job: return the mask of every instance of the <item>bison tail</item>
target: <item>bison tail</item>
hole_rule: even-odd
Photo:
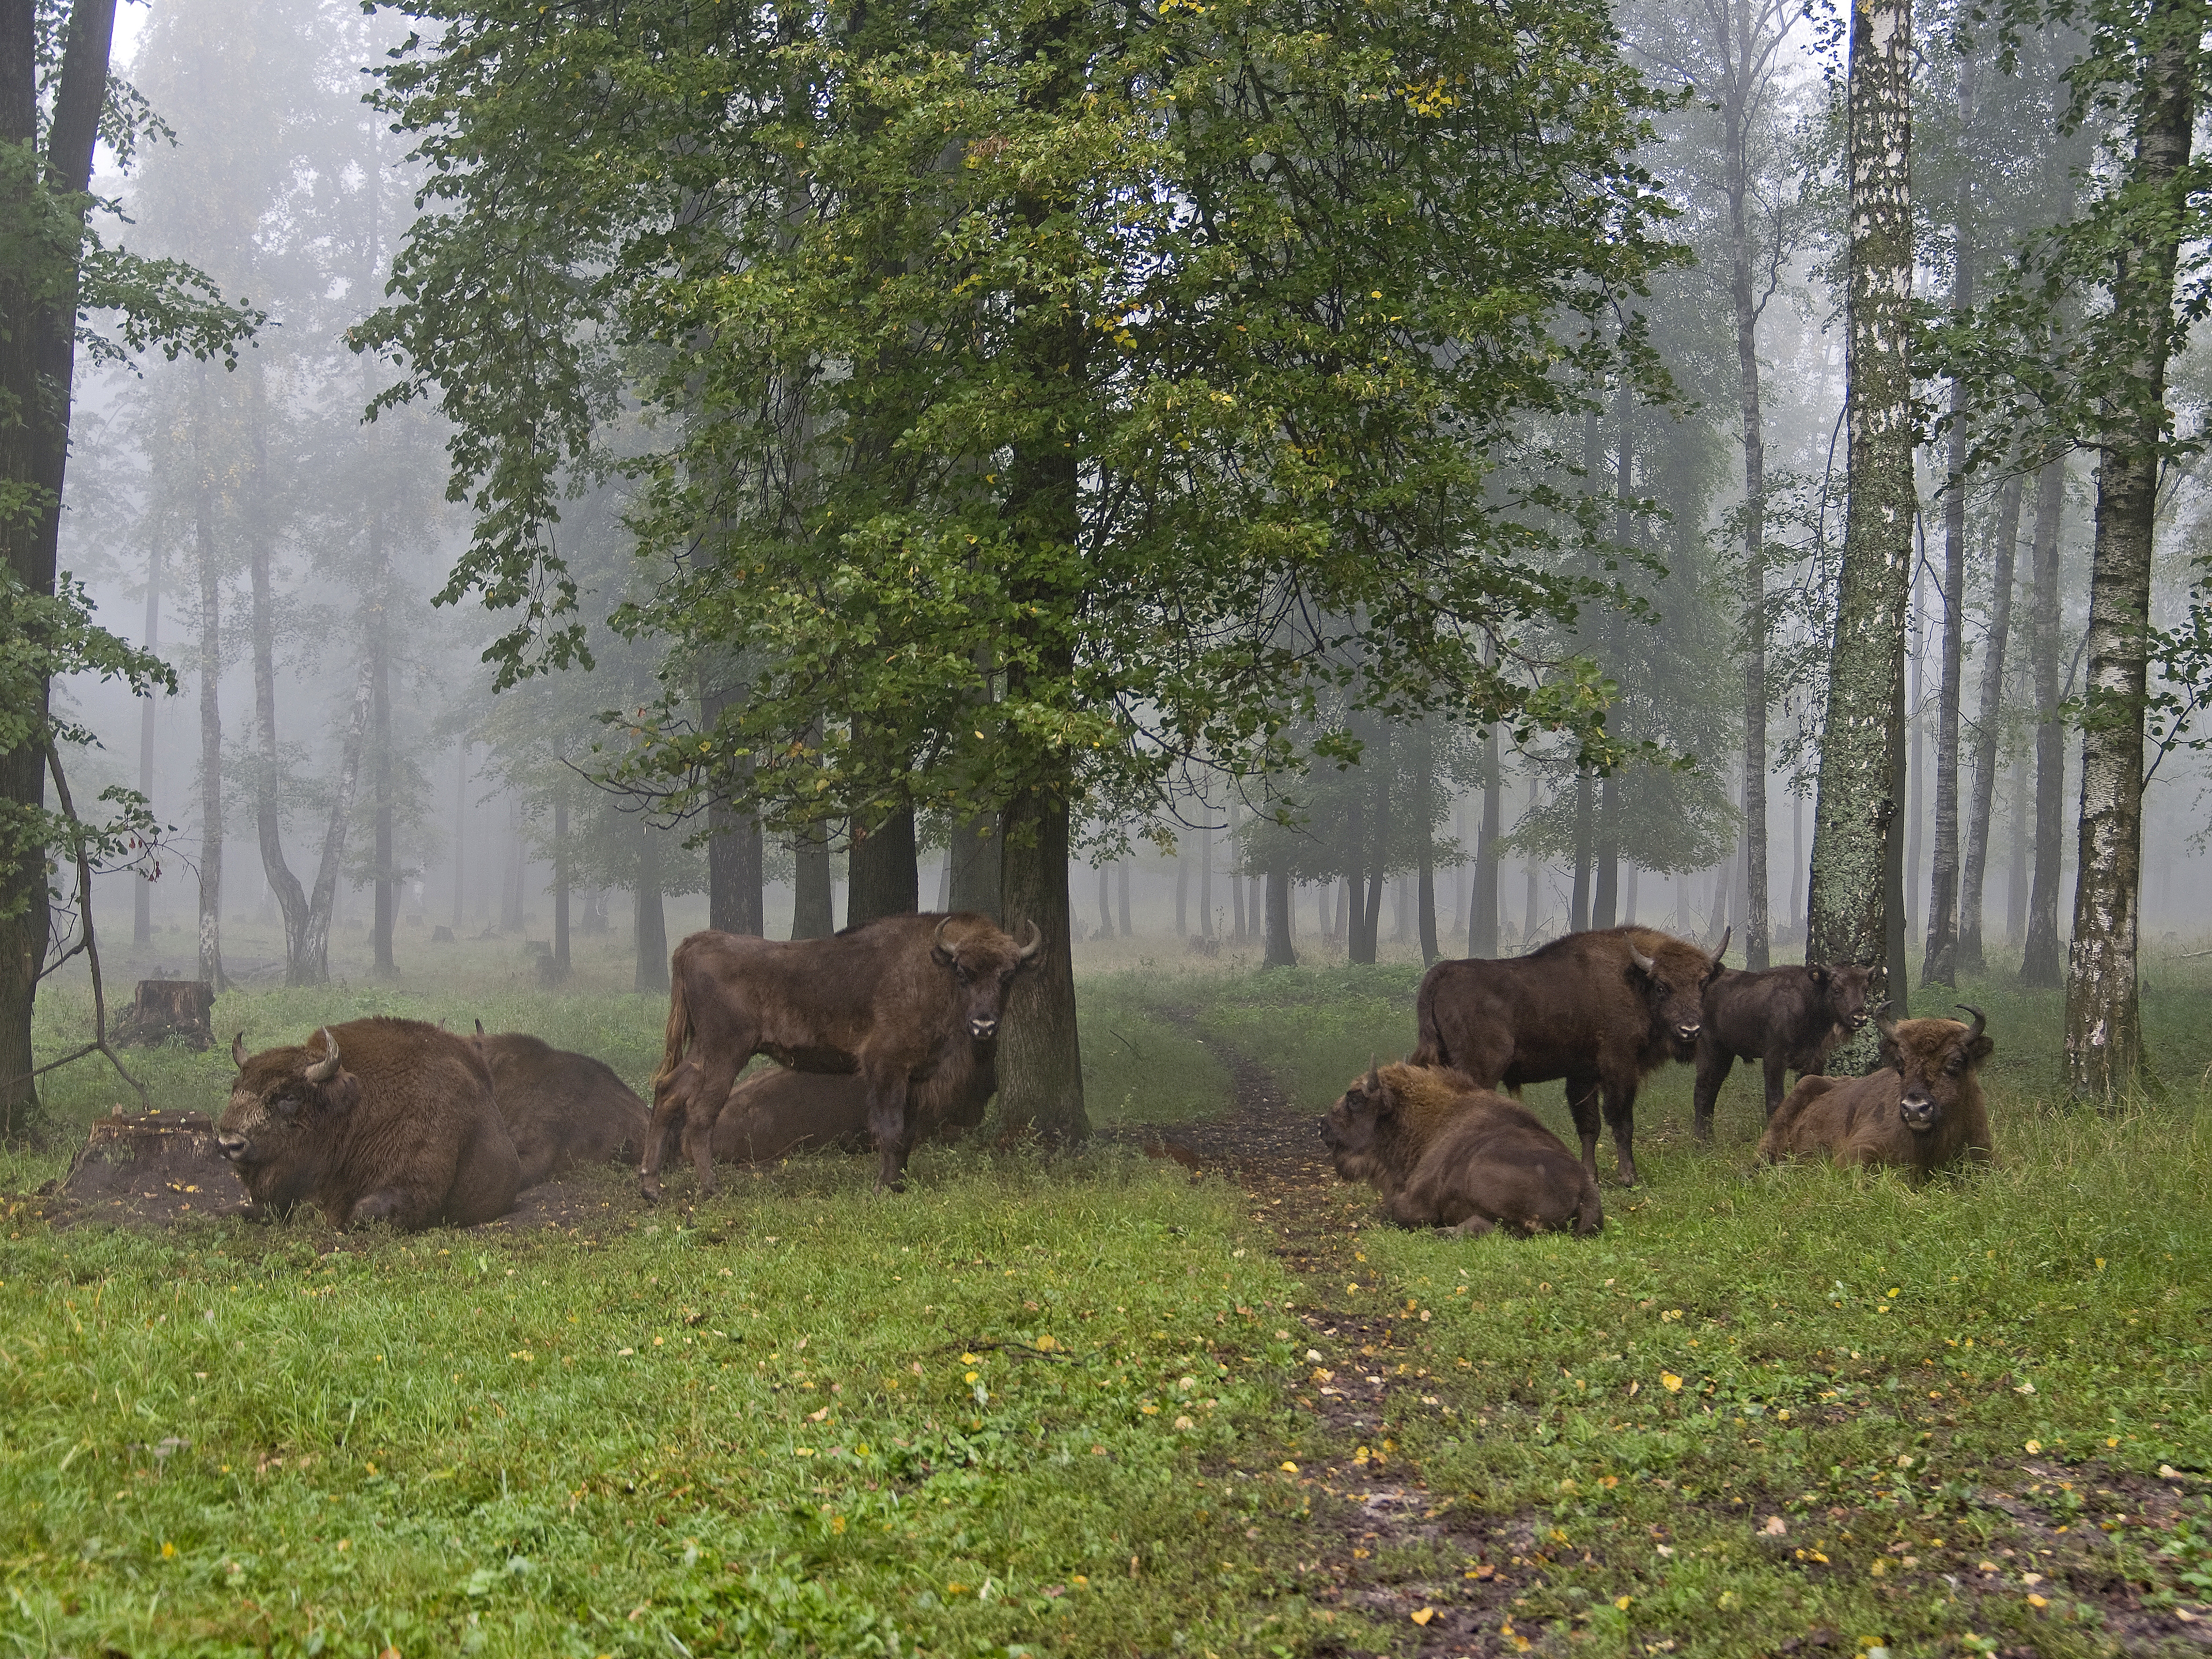
[[[672,976],[669,1012],[665,1030],[664,1053],[661,1063],[652,1081],[653,1094],[657,1097],[665,1082],[672,1075],[682,1060],[693,1033],[684,988],[686,978],[680,971]]]
[[[1586,1170],[1582,1170],[1583,1188],[1575,1218],[1574,1234],[1577,1237],[1591,1237],[1601,1231],[1604,1224],[1603,1209],[1597,1184]]]
[[[1435,1017],[1432,1000],[1424,994],[1417,1001],[1417,1045],[1407,1063],[1418,1067],[1431,1067],[1449,1065]]]

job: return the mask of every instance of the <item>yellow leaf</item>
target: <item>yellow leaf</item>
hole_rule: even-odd
[[[1419,1626],[1426,1626],[1435,1616],[1434,1609],[1427,1607],[1424,1607],[1409,1614],[1412,1621]]]
[[[1683,1380],[1680,1376],[1668,1372],[1662,1372],[1660,1381],[1663,1388],[1671,1393],[1679,1391],[1683,1384]]]
[[[1632,1604],[1632,1599],[1630,1595],[1623,1595],[1615,1599],[1614,1605],[1618,1610],[1626,1611]]]

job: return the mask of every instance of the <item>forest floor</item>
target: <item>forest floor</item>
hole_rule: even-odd
[[[2203,1091],[2212,973],[2191,962],[2154,968],[2145,1012],[2166,1091],[2112,1116],[2054,1105],[2056,1000],[1990,982],[1957,994],[1989,1008],[1998,1168],[1924,1189],[1822,1169],[1757,1170],[1755,1079],[1732,1079],[1714,1149],[1690,1144],[1686,1070],[1656,1077],[1638,1113],[1645,1186],[1606,1188],[1608,1226],[1595,1240],[1443,1240],[1379,1227],[1370,1194],[1336,1182],[1315,1133],[1319,1111],[1368,1060],[1408,1047],[1416,964],[1255,973],[1161,953],[1082,980],[1086,1085],[1099,1132],[1082,1154],[929,1147],[905,1198],[873,1198],[866,1159],[805,1158],[649,1209],[622,1170],[587,1173],[491,1227],[401,1238],[192,1216],[162,1231],[50,1223],[20,1196],[0,1227],[0,1641],[28,1653],[842,1653],[1798,1655],[2205,1653],[2212,1643],[2212,1121]],[[527,963],[333,991],[233,993],[216,1012],[254,1045],[382,1010],[543,1030],[642,1081],[658,1045],[659,1000],[621,991],[612,950],[564,994],[539,988]],[[130,1054],[165,1112],[218,1106],[229,1065],[223,1046]],[[26,1194],[59,1173],[76,1131],[0,1167],[0,1188]],[[80,1123],[118,1093],[94,1060],[61,1074],[60,1109]],[[81,1011],[63,993],[46,1014],[55,1043]],[[1528,1098],[1565,1129],[1556,1087]]]

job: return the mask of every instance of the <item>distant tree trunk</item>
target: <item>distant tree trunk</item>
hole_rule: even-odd
[[[371,516],[372,562],[377,584],[371,609],[368,646],[371,659],[372,787],[374,807],[374,919],[372,927],[374,975],[386,978],[397,975],[393,943],[398,893],[394,861],[394,787],[392,773],[388,581],[383,566],[384,519],[380,511]]]
[[[2052,989],[2063,984],[2062,947],[2057,922],[2063,874],[2062,823],[2064,793],[2064,731],[2060,689],[2060,537],[2065,486],[2064,461],[2053,459],[2039,470],[2032,556],[2031,661],[2035,682],[2037,716],[2033,866],[2021,975],[2024,986]]]
[[[1723,187],[1729,210],[1731,297],[1736,346],[1739,412],[1744,478],[1742,596],[1744,609],[1744,836],[1747,849],[1747,913],[1743,942],[1747,969],[1762,969],[1771,965],[1766,806],[1766,614],[1765,604],[1765,507],[1762,391],[1755,331],[1763,302],[1756,296],[1755,268],[1759,254],[1752,215],[1749,151],[1752,109],[1763,83],[1751,65],[1754,42],[1746,38],[1727,54],[1732,70],[1723,77],[1723,114],[1726,133]]]
[[[849,856],[846,926],[854,927],[884,915],[914,914],[919,910],[919,880],[914,807],[910,801],[903,804],[872,830],[855,833]]]
[[[1349,961],[1370,966],[1377,961],[1381,905],[1389,861],[1391,825],[1389,782],[1392,765],[1389,728],[1382,726],[1371,748],[1376,769],[1372,793],[1372,817],[1368,842],[1368,879],[1364,904],[1358,904],[1358,890],[1355,886],[1356,910]]]
[[[1889,852],[1897,828],[1896,732],[1915,514],[1910,345],[1912,258],[1910,184],[1911,21],[1907,0],[1864,0],[1851,11],[1848,109],[1849,270],[1847,349],[1848,501],[1844,555],[1832,647],[1810,875],[1808,960],[1826,963],[1886,960]],[[1872,1026],[1831,1063],[1837,1073],[1865,1069],[1874,1049]]]
[[[1196,854],[1199,869],[1199,932],[1201,939],[1212,939],[1214,935],[1212,916],[1212,848],[1210,805],[1201,804],[1208,817],[1202,819],[1197,832],[1198,841]]]
[[[2076,889],[2067,971],[2066,1047],[2069,1084],[2075,1097],[2110,1102],[2136,1085],[2142,1071],[2138,948],[2147,664],[2154,545],[2176,268],[2187,224],[2196,89],[2206,23],[2203,0],[2154,0],[2147,28],[2148,72],[2138,111],[2128,189],[2169,207],[2136,244],[2121,249],[2112,305],[2140,351],[2130,367],[2130,396],[2110,408],[2100,447],[2090,599]]]
[[[2002,485],[1996,529],[1991,600],[1975,727],[1973,784],[1968,811],[1967,840],[1960,886],[1957,965],[1959,972],[1978,975],[1985,973],[1984,897],[2002,715],[2002,694],[2013,593],[2015,553],[2022,489],[2021,478],[2016,473]]]
[[[2007,942],[2009,948],[2021,948],[2024,942],[2028,909],[2028,847],[2034,809],[2027,757],[2024,751],[2015,757],[2012,769],[2010,812],[2012,829],[2007,894]]]
[[[1617,926],[1619,912],[1620,862],[1620,797],[1618,775],[1607,774],[1599,787],[1595,838],[1595,890],[1590,926],[1601,929]]]
[[[1117,890],[1120,928],[1123,937],[1133,937],[1131,911],[1131,871],[1133,861],[1133,856],[1126,854],[1117,863]]]
[[[1246,883],[1241,873],[1241,856],[1243,843],[1237,839],[1238,810],[1233,794],[1228,806],[1231,882],[1235,943],[1242,945],[1259,931],[1248,920],[1246,900]]]
[[[1956,986],[1960,950],[1959,732],[1962,698],[1966,519],[1967,398],[1964,382],[1954,378],[1951,389],[1948,468],[1944,496],[1944,569],[1942,587],[1943,615],[1936,767],[1936,816],[1923,983]],[[1973,284],[1971,235],[1972,169],[1961,172],[1954,211],[1955,241],[1951,306],[1954,315],[1963,318],[1972,304]],[[1969,52],[1962,62],[1957,94],[1961,131],[1970,130],[1972,114],[1973,58]]]
[[[1425,965],[1434,962],[1440,957],[1436,913],[1434,827],[1431,809],[1434,789],[1432,738],[1425,723],[1419,729],[1417,738],[1417,763],[1413,792],[1413,806],[1419,828],[1415,900],[1415,930]]]
[[[1803,887],[1806,873],[1805,849],[1803,841],[1803,795],[1792,793],[1792,873],[1790,922],[1793,933],[1802,939],[1800,930],[1803,925]]]
[[[1570,930],[1578,932],[1587,930],[1590,925],[1591,867],[1594,837],[1594,812],[1590,775],[1586,768],[1577,767],[1575,787],[1575,820],[1574,869],[1571,902]]]
[[[1468,948],[1470,957],[1495,958],[1499,953],[1499,848],[1502,808],[1502,770],[1498,735],[1494,726],[1486,733],[1482,811],[1478,834],[1472,891],[1469,898]]]
[[[1887,920],[1884,960],[1887,996],[1892,1018],[1902,1019],[1909,1014],[1907,952],[1907,926],[1903,837],[1892,836],[1887,846],[1884,910]],[[1900,794],[1905,787],[1906,711],[1901,669],[1895,684],[1893,734],[1894,789]]]
[[[1271,857],[1265,871],[1264,967],[1290,967],[1297,965],[1291,937],[1291,891],[1290,872],[1286,858],[1279,854]]]
[[[1730,860],[1714,869],[1713,903],[1703,938],[1710,944],[1717,942],[1723,933],[1731,926],[1730,902],[1732,895]]]
[[[800,829],[794,841],[794,911],[792,938],[795,939],[825,938],[836,933],[831,859],[827,832],[818,827]]]
[[[1632,861],[1627,863],[1626,877],[1623,884],[1624,894],[1622,925],[1635,925],[1638,921],[1638,899],[1640,867]]]
[[[204,459],[200,459],[195,520],[199,595],[198,708],[201,736],[200,795],[202,830],[198,878],[198,937],[199,977],[222,991],[230,988],[222,964],[221,921],[223,840],[222,741],[219,692],[222,666],[220,573],[213,528],[212,479]],[[195,458],[201,456],[204,421],[194,420]]]
[[[1034,923],[1042,940],[1042,953],[1033,967],[1014,979],[1000,1038],[1000,1076],[1005,1121],[1057,1139],[1080,1139],[1091,1131],[1084,1097],[1072,962],[1069,895],[1069,818],[1066,793],[1034,787],[1015,796],[1006,811],[1003,895],[1006,929],[1020,939]]]
[[[634,991],[641,994],[665,994],[669,988],[669,949],[661,878],[661,853],[659,832],[643,821],[639,822],[634,927],[635,953]]]
[[[453,843],[452,927],[458,940],[464,925],[464,896],[465,892],[466,800],[469,776],[469,739],[465,736],[457,745],[457,787],[454,821]]]
[[[1111,908],[1111,871],[1109,863],[1102,862],[1096,866],[1097,880],[1097,900],[1099,916],[1099,938],[1110,939],[1115,934]]]
[[[141,700],[140,745],[137,786],[140,793],[150,803],[154,798],[157,698],[150,695]],[[161,551],[157,543],[149,557],[143,649],[150,653],[158,651],[161,581],[163,572]],[[133,883],[133,949],[143,949],[151,945],[151,882],[137,878]]]
[[[1532,948],[1539,924],[1540,891],[1540,866],[1532,857],[1523,861],[1525,882],[1524,921],[1521,939],[1521,948],[1523,954]]]
[[[1919,921],[1914,905],[1922,866],[1925,764],[1924,661],[1929,631],[1923,593],[1922,568],[1925,562],[1924,544],[1915,562],[1911,608],[1911,627],[1909,648],[1910,691],[1904,714],[1910,748],[1910,763],[1901,775],[1907,793],[1909,830],[1903,870],[1904,910],[1902,926],[1908,940]]]
[[[1001,915],[1000,885],[1001,837],[995,833],[997,823],[990,817],[980,816],[966,823],[954,826],[951,833],[948,849],[950,866],[950,908],[956,911],[974,911],[997,920]]]
[[[509,862],[501,895],[501,931],[518,931],[524,926],[524,892],[527,853],[522,833],[522,818],[520,799],[510,793],[508,799]]]
[[[571,857],[567,783],[556,784],[553,801],[553,938],[549,975],[554,983],[564,982],[571,975],[570,933]]]

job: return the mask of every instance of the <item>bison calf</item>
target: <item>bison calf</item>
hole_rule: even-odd
[[[1790,1156],[1826,1151],[1838,1164],[1898,1167],[1920,1176],[1964,1161],[1990,1162],[1993,1144],[1977,1072],[1994,1050],[1980,1011],[1968,1007],[1972,1024],[1937,1018],[1895,1022],[1879,1017],[1884,1068],[1855,1079],[1805,1077],[1778,1111],[1760,1144],[1760,1155],[1771,1163]]]
[[[1765,1117],[1771,1121],[1784,1099],[1785,1073],[1819,1074],[1836,1046],[1867,1024],[1869,968],[1849,963],[1842,966],[1792,965],[1757,971],[1721,970],[1707,984],[1702,999],[1703,1024],[1697,1041],[1694,1131],[1698,1140],[1711,1139],[1712,1115],[1718,1093],[1737,1059],[1764,1061]]]
[[[380,1016],[324,1028],[307,1042],[246,1055],[240,1034],[232,1049],[239,1073],[217,1127],[217,1147],[244,1182],[255,1211],[283,1217],[299,1202],[312,1201],[339,1228],[380,1219],[410,1231],[435,1224],[471,1225],[508,1212],[521,1185],[520,1163],[498,1107],[489,1072],[473,1044],[433,1024]]]
[[[515,1146],[525,1188],[542,1183],[573,1166],[641,1156],[649,1115],[644,1103],[602,1060],[555,1048],[536,1036],[518,1032],[486,1034],[478,1022],[474,1042],[490,1072],[499,1109]]]
[[[717,1163],[769,1162],[803,1149],[836,1146],[855,1151],[866,1146],[870,1128],[867,1082],[859,1075],[807,1073],[777,1066],[742,1079],[732,1087],[712,1131],[712,1153]],[[975,1064],[943,1066],[928,1079],[910,1085],[915,1140],[951,1137],[981,1123],[996,1087],[994,1045],[978,1044]]]
[[[1597,1184],[1587,1168],[1524,1106],[1474,1085],[1465,1075],[1447,1068],[1400,1063],[1370,1072],[1351,1085],[1325,1118],[1322,1132],[1340,1177],[1374,1184],[1391,1219],[1403,1227],[1449,1228],[1468,1237],[1500,1225],[1530,1233],[1548,1230],[1593,1234],[1604,1224]]]
[[[1413,1063],[1455,1067],[1484,1088],[1519,1090],[1525,1085],[1564,1079],[1585,1164],[1595,1178],[1601,1091],[1605,1120],[1612,1129],[1621,1181],[1632,1186],[1638,1179],[1632,1149],[1634,1102],[1642,1077],[1669,1059],[1690,1060],[1699,1036],[1704,988],[1718,971],[1718,956],[1655,930],[1633,926],[1571,933],[1520,958],[1440,961],[1426,972],[1417,994],[1418,1044]]]

